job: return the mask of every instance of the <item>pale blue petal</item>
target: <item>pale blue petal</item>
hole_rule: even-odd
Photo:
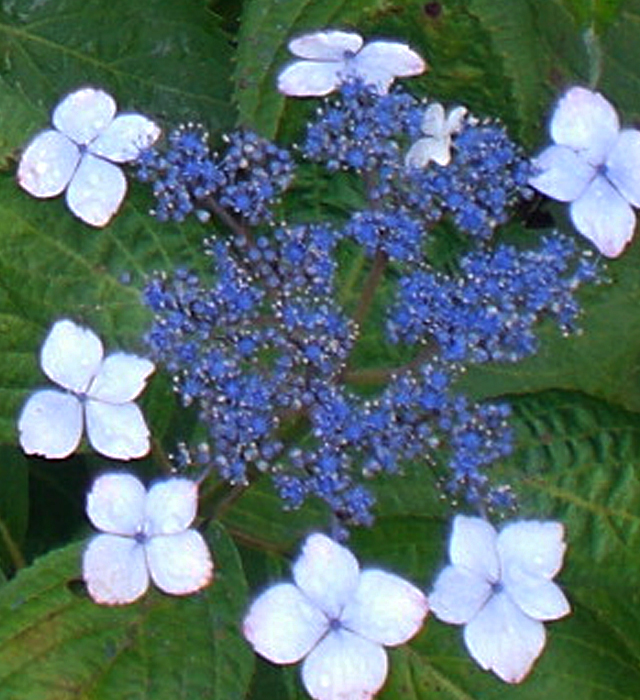
[[[636,223],[636,217],[631,207],[618,191],[603,177],[599,176],[595,178],[582,196],[571,205],[570,212],[572,220],[578,231],[595,245],[598,250],[607,257],[614,258],[619,256],[633,236]]]
[[[629,202],[636,207],[640,207],[640,131],[632,129],[622,130],[613,150],[609,154],[606,165],[606,176]]]
[[[21,187],[34,197],[45,198],[57,196],[67,187],[80,160],[80,152],[76,144],[60,132],[53,130],[48,130],[37,135],[27,146],[20,159],[17,175],[18,182]]]
[[[146,381],[155,368],[155,364],[148,359],[125,353],[114,353],[106,358],[101,364],[87,392],[90,397],[104,402],[119,404],[131,401],[137,397],[145,387]]]
[[[198,503],[198,485],[193,481],[186,478],[170,478],[156,483],[150,489],[146,501],[146,527],[148,535],[155,535],[174,534],[185,530],[190,526],[196,515]]]
[[[560,522],[525,520],[510,523],[503,528],[498,537],[497,546],[503,569],[503,574],[507,573],[511,567],[515,567],[520,571],[548,579],[553,578],[561,568],[566,547],[564,540],[564,526]]]
[[[42,456],[51,459],[64,459],[75,451],[81,439],[83,426],[82,406],[75,396],[54,390],[42,390],[32,395],[24,406],[18,421],[20,445],[26,454]]]
[[[91,540],[83,555],[83,577],[90,595],[95,602],[107,605],[116,605],[132,603],[144,594],[148,588],[149,578],[143,545],[139,544],[132,538],[125,538],[114,535],[101,534]]]
[[[580,87],[573,87],[560,100],[551,120],[551,136],[557,144],[567,146],[582,153],[585,159],[594,166],[602,165],[618,137],[619,123],[617,113],[610,103],[599,93]]]
[[[87,153],[83,157],[77,170],[72,179],[66,192],[66,201],[69,208],[75,215],[90,226],[103,227],[108,224],[119,208],[126,193],[127,187],[126,180],[120,168],[114,164]]]
[[[570,202],[579,198],[596,175],[596,169],[588,163],[582,155],[565,146],[550,146],[537,156],[532,162],[534,174],[529,180],[530,185],[547,196],[562,202]]]
[[[496,547],[497,533],[490,523],[480,518],[457,515],[454,520],[450,544],[450,558],[452,564],[466,569],[487,581],[492,582],[499,580],[500,568]]]
[[[380,570],[366,570],[361,573],[358,587],[352,599],[347,603],[340,618],[343,625],[348,629],[372,641],[391,646],[404,643],[418,632],[422,625],[428,610],[427,598],[420,590],[400,577]]]
[[[187,530],[176,534],[155,536],[151,538],[146,545],[145,549],[148,565],[152,580],[163,592],[173,595],[188,595],[200,590],[212,581],[213,565],[208,547],[200,533],[194,530]]]
[[[133,403],[127,403],[119,405],[113,405],[89,399],[86,403],[86,413],[87,433],[89,441],[96,451],[110,458],[126,460],[143,457],[148,453],[150,448],[149,437],[149,432],[140,409]]]
[[[306,689],[314,700],[368,700],[374,696],[383,685],[386,679],[388,668],[387,656],[382,646],[344,630],[338,630],[328,634],[309,655],[305,660],[302,670],[302,678]]]
[[[466,625],[464,633],[465,642],[470,654],[479,665],[486,670],[491,670],[506,683],[519,683],[526,677],[535,661],[543,650],[546,639],[546,632],[542,623],[527,616],[513,603],[504,592],[493,596],[477,616]]]
[[[491,583],[484,578],[462,567],[448,566],[438,575],[432,591],[429,595],[429,604],[432,612],[438,619],[451,624],[465,624],[474,618],[493,593]]]
[[[278,584],[268,589],[254,601],[243,623],[243,633],[258,654],[275,663],[285,664],[297,662],[308,653],[328,631],[329,622],[325,615],[304,596],[297,587],[291,584]]]
[[[358,586],[360,573],[357,560],[350,551],[325,535],[316,533],[309,536],[303,546],[302,553],[293,565],[293,575],[296,583],[306,596],[312,601],[331,619],[337,619],[345,605],[353,596]]]
[[[132,537],[142,530],[144,524],[145,508],[147,493],[142,483],[134,475],[123,473],[112,473],[103,475],[96,479],[87,497],[86,513],[90,520],[95,527],[108,533]]]
[[[98,336],[89,329],[79,326],[66,318],[55,323],[44,342],[41,352],[41,366],[46,375],[57,384],[76,393],[84,393],[100,366],[103,355],[103,346]]]

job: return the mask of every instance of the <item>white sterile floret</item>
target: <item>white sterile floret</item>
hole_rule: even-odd
[[[382,94],[387,92],[395,78],[419,75],[426,70],[426,64],[422,58],[405,44],[397,42],[375,41],[365,44],[358,33],[329,30],[306,34],[291,40],[287,48],[300,59],[285,66],[278,76],[278,90],[286,95],[295,97],[324,96],[334,91],[346,80],[357,78],[373,86]]]
[[[571,203],[570,210],[571,219],[579,232],[593,243],[604,256],[618,257],[633,236],[636,220],[632,207],[640,207],[640,131],[633,129],[620,129],[618,116],[612,105],[599,93],[580,87],[573,87],[561,98],[551,119],[550,132],[554,143],[533,160],[535,171],[529,182],[533,187],[556,200]]]
[[[21,446],[26,453],[57,459],[65,458],[75,451],[80,442],[85,422],[89,441],[96,451],[110,458],[127,460],[142,457],[149,452],[149,432],[141,411],[133,401],[143,391],[147,379],[156,367],[148,359],[125,353],[114,353],[105,358],[101,340],[90,330],[65,319],[55,323],[44,342],[40,358],[43,372],[62,389],[45,389],[38,391],[29,398],[23,409],[18,422]]]
[[[464,638],[468,651],[483,669],[492,671],[505,682],[517,683],[523,680],[542,651],[546,640],[544,621],[561,618],[570,612],[570,607],[562,591],[552,580],[561,568],[565,547],[563,525],[556,522],[521,521],[508,524],[498,533],[489,523],[479,518],[458,515],[454,520],[450,546],[451,564],[440,573],[428,600],[435,616],[448,623],[465,625]]]
[[[114,99],[103,90],[86,87],[67,95],[54,110],[52,120],[55,128],[38,133],[28,145],[20,160],[17,177],[21,187],[34,197],[43,198],[55,197],[66,189],[66,202],[73,213],[87,224],[97,227],[104,227],[117,211],[126,193],[127,183],[120,167],[115,164],[134,161],[141,150],[150,146],[160,136],[160,129],[153,121],[137,113],[116,115],[117,108]]]
[[[196,482],[183,478],[171,478],[153,485],[148,492],[137,478],[129,474],[105,474],[96,480],[87,498],[87,514],[93,525],[104,533],[95,536],[89,543],[83,555],[83,577],[90,595],[95,602],[108,605],[128,604],[136,600],[146,592],[150,578],[163,592],[174,595],[185,595],[193,593],[208,585],[212,578],[213,565],[208,548],[202,536],[195,530],[189,528],[196,515],[198,496]]]
[[[451,159],[452,136],[462,131],[467,110],[465,107],[459,106],[452,109],[446,114],[443,106],[437,102],[427,106],[422,122],[421,129],[425,136],[414,143],[409,150],[406,156],[405,162],[408,167],[421,168],[426,167],[431,160],[442,166],[447,166]]]
[[[254,601],[244,621],[243,633],[258,654],[275,663],[288,664],[304,659],[302,677],[307,690],[315,700],[368,700],[381,688],[387,676],[388,659],[383,646],[395,646],[404,643],[418,632],[428,611],[427,599],[420,590],[398,576],[376,569],[360,570],[357,560],[350,551],[322,534],[312,534],[307,539],[293,569],[294,583],[277,584],[268,589]]]

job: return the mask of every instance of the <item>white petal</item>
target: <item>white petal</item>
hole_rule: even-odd
[[[334,31],[308,33],[289,41],[288,48],[293,54],[301,58],[323,61],[344,61],[345,54],[356,54],[362,46],[363,40],[358,33]]]
[[[387,71],[395,77],[408,77],[418,75],[424,72],[427,66],[422,57],[405,44],[396,42],[380,41],[375,41],[365,45],[353,60],[358,66],[358,72],[365,77],[383,70]]]
[[[108,533],[132,537],[142,531],[144,525],[145,505],[147,494],[145,487],[134,475],[122,473],[113,473],[100,476],[94,482],[91,490],[87,496],[86,512],[88,517],[95,527]]]
[[[85,392],[100,365],[103,355],[103,346],[97,335],[90,329],[77,325],[66,318],[55,323],[44,342],[41,352],[41,366],[46,375],[53,381],[63,387],[77,393]]]
[[[145,386],[147,378],[155,370],[155,365],[148,359],[125,353],[115,353],[108,356],[101,364],[87,392],[90,397],[107,403],[125,403],[133,400],[141,393]]]
[[[405,580],[395,575],[379,570],[366,570],[361,573],[358,587],[353,598],[346,605],[340,618],[344,627],[372,641],[382,644],[392,646],[404,643],[418,632],[428,611],[427,597],[417,588]]]
[[[450,558],[452,564],[469,570],[490,582],[499,580],[500,570],[496,546],[497,534],[491,524],[480,518],[457,515],[454,519],[450,545]]]
[[[492,671],[504,681],[510,683],[519,683],[528,674],[532,665],[542,651],[546,638],[544,626],[541,622],[529,618],[512,602],[506,594],[502,593],[493,596],[482,611],[465,627],[464,638],[469,652],[482,668]]]
[[[309,536],[305,542],[300,556],[293,565],[293,575],[296,583],[305,595],[332,619],[337,619],[345,604],[354,594],[359,582],[359,565],[353,554],[330,538],[324,535],[317,533]]]
[[[550,146],[539,154],[532,162],[535,174],[528,180],[530,185],[547,196],[562,202],[570,202],[579,198],[584,192],[596,174],[595,168],[589,164],[585,158],[568,147],[562,146]]]
[[[431,610],[440,620],[452,624],[465,624],[473,618],[485,604],[492,594],[491,584],[484,578],[462,567],[447,566],[439,575],[429,596],[429,603]]]
[[[92,400],[88,400],[85,407],[88,439],[95,450],[109,458],[126,460],[145,456],[149,451],[149,432],[140,409],[133,403],[113,405]]]
[[[83,577],[91,597],[98,603],[112,605],[131,603],[143,595],[148,587],[149,578],[145,558],[144,547],[131,538],[125,538],[114,535],[98,535],[91,540],[83,555]]]
[[[426,108],[423,118],[421,129],[425,135],[430,136],[439,137],[444,133],[445,127],[445,111],[443,105],[439,103],[432,103]]]
[[[198,486],[194,481],[184,478],[170,478],[153,485],[149,491],[146,504],[146,532],[151,535],[174,534],[186,530],[192,523],[196,515],[198,503]]]
[[[108,127],[116,113],[116,104],[112,97],[102,90],[91,88],[83,88],[70,94],[61,101],[53,113],[53,122],[54,126],[78,144],[87,144]]]
[[[177,595],[185,595],[193,593],[207,586],[212,580],[213,565],[207,545],[201,535],[194,530],[187,530],[177,534],[152,537],[146,545],[147,560],[152,579],[159,588],[166,593]]]
[[[62,459],[74,452],[80,441],[83,427],[82,408],[80,401],[72,395],[53,390],[41,390],[32,395],[23,408],[18,423],[21,446],[25,453],[38,455],[53,459]]]
[[[457,106],[449,111],[446,121],[446,129],[449,134],[457,134],[462,130],[467,112],[467,108],[463,106]]]
[[[278,90],[285,95],[297,97],[324,96],[336,89],[341,82],[340,73],[344,68],[343,63],[323,63],[305,60],[288,64],[281,72],[278,77]]]
[[[597,176],[583,195],[571,205],[570,212],[572,220],[579,232],[593,243],[603,255],[612,258],[618,257],[632,237],[635,229],[636,219],[632,208],[618,192],[604,177]]]
[[[258,654],[275,663],[285,664],[297,662],[310,651],[327,631],[329,623],[325,615],[306,598],[297,587],[291,584],[278,584],[268,589],[253,602],[243,624],[243,633]]]
[[[595,166],[603,163],[618,137],[619,121],[615,109],[601,94],[579,87],[573,87],[561,98],[552,118],[550,128],[552,138],[557,143],[582,152],[586,160]]]
[[[126,180],[119,166],[87,153],[83,157],[77,170],[70,183],[66,193],[67,204],[73,213],[84,222],[95,227],[102,227],[106,225],[117,211],[126,193],[127,187]]]
[[[440,139],[429,137],[425,137],[420,139],[412,145],[406,156],[405,160],[406,166],[417,168],[426,167],[431,160],[443,166],[448,165],[451,159],[450,146],[450,140],[448,137]]]
[[[136,159],[141,150],[148,148],[157,140],[161,132],[160,128],[151,120],[139,114],[124,114],[116,117],[106,130],[91,144],[90,151],[94,154],[118,163],[128,162]]]
[[[548,579],[553,578],[561,568],[566,546],[564,539],[564,527],[562,523],[549,521],[535,521],[516,521],[505,526],[498,535],[497,546],[503,569],[503,574],[507,574],[511,567],[515,567],[520,571]]]
[[[632,129],[622,130],[613,149],[609,154],[606,164],[606,176],[629,202],[636,207],[640,207],[640,131]]]
[[[506,591],[517,605],[530,617],[541,621],[558,619],[565,616],[571,612],[570,606],[562,591],[555,583],[511,569],[509,575],[505,575],[503,580]]]
[[[18,168],[17,177],[19,185],[33,196],[41,198],[53,197],[61,193],[68,185],[80,159],[80,152],[77,146],[64,135],[53,129],[39,134],[32,140],[23,153]]]
[[[420,74],[426,69],[426,65],[422,58],[405,44],[394,42],[377,41],[368,44],[352,59],[347,62],[347,75],[359,77],[364,82],[375,87],[380,94],[386,93],[396,77],[406,77]]]
[[[303,682],[311,697],[317,700],[369,700],[382,686],[386,679],[388,667],[387,655],[382,646],[364,639],[345,630],[340,630],[329,633],[305,659],[302,670]]]

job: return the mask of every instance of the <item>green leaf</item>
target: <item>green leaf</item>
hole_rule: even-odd
[[[29,0],[4,0],[0,6],[0,50],[3,56],[3,76],[11,91],[0,98],[0,106],[15,95],[19,96],[15,110],[3,111],[3,130],[14,137],[13,148],[18,146],[34,131],[33,113],[37,110],[41,116],[41,128],[46,128],[51,110],[65,93],[87,83],[101,86],[113,94],[121,109],[144,112],[159,119],[168,118],[173,123],[190,120],[203,121],[213,129],[228,124],[234,119],[229,99],[231,46],[212,15],[200,0],[113,0],[105,4],[99,0],[56,0],[40,3]]]
[[[0,590],[0,681],[4,697],[39,700],[45,697],[64,699],[111,700],[115,698],[162,700],[166,698],[237,699],[244,697],[253,668],[253,655],[240,634],[238,623],[245,606],[246,586],[236,550],[220,526],[213,526],[207,534],[216,565],[215,582],[203,592],[183,598],[166,596],[154,591],[136,604],[119,608],[108,608],[94,604],[83,594],[77,583],[82,545],[75,544],[43,557]]]
[[[34,132],[42,126],[42,115],[41,110],[31,103],[21,90],[11,85],[0,75],[0,113],[2,117],[2,127],[0,131],[0,169],[4,169],[8,164],[17,144],[21,143],[27,134]]]
[[[0,490],[0,568],[7,571],[22,565],[23,555],[22,548],[27,527],[29,511],[29,486],[28,461],[20,451],[16,448],[0,446],[0,482],[3,486]]]
[[[574,15],[578,24],[583,27],[594,26],[602,27],[609,23],[620,14],[620,9],[624,6],[625,0],[562,0],[567,9]]]
[[[614,20],[601,35],[600,48],[602,64],[601,77],[598,87],[624,114],[623,121],[628,124],[632,119],[637,119],[640,114],[637,97],[640,86],[640,47],[636,39],[640,30],[640,0],[625,0],[615,22]]]

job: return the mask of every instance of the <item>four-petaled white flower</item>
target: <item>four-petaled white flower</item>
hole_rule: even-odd
[[[32,195],[39,198],[55,197],[66,189],[66,203],[73,213],[87,224],[97,227],[104,227],[117,211],[126,193],[127,183],[121,169],[114,163],[123,163],[135,160],[141,150],[149,146],[159,137],[160,129],[153,121],[137,113],[116,115],[117,107],[113,97],[101,90],[88,87],[77,90],[65,97],[54,110],[52,118],[54,128],[41,132],[28,144],[20,160],[17,177],[19,185]]]
[[[487,522],[479,518],[458,515],[454,520],[450,546],[451,564],[439,574],[428,600],[435,616],[448,623],[465,625],[464,640],[471,655],[483,669],[492,671],[506,682],[515,683],[522,681],[543,649],[546,639],[546,632],[542,621],[558,619],[570,613],[570,606],[561,590],[552,580],[561,567],[566,545],[563,540],[564,530],[562,524],[555,522],[521,521],[507,525],[499,533]]]
[[[124,353],[114,353],[103,359],[103,347],[99,338],[90,330],[65,319],[54,324],[41,349],[41,366],[46,375],[64,390],[43,389],[29,397],[19,419],[20,444],[26,453],[57,459],[65,458],[75,451],[81,439],[85,420],[89,442],[96,450],[107,457],[126,460],[143,456],[149,452],[149,432],[140,409],[133,401],[144,388],[146,380],[155,368],[151,360]]]
[[[209,584],[212,578],[213,565],[208,548],[202,536],[193,529],[189,529],[197,510],[197,483],[184,478],[171,478],[153,485],[148,492],[139,480],[130,474],[106,474],[96,480],[87,498],[87,515],[95,527],[104,532],[91,539],[83,555],[83,577],[90,595],[98,603],[112,605],[131,603],[147,592],[150,577],[165,594],[186,595],[197,591]]]
[[[397,42],[377,41],[364,44],[362,37],[356,33],[331,30],[305,34],[290,41],[287,48],[300,59],[285,66],[278,76],[278,88],[280,92],[293,97],[324,96],[334,91],[346,80],[357,78],[373,86],[382,94],[387,92],[395,78],[419,75],[426,70],[426,64],[422,58],[405,44]]]
[[[406,156],[405,162],[408,167],[421,168],[426,167],[431,160],[442,166],[447,166],[451,158],[452,135],[459,133],[463,127],[467,109],[462,106],[455,107],[446,114],[443,106],[439,103],[433,103],[427,107],[422,122],[421,129],[425,136],[414,143],[409,150]]]
[[[295,584],[287,583],[272,586],[254,601],[244,622],[244,635],[258,653],[273,662],[283,664],[295,663],[306,656],[302,670],[303,683],[315,700],[368,700],[381,688],[386,678],[388,663],[383,645],[393,646],[401,644],[417,633],[428,610],[427,598],[419,590],[398,576],[376,569],[360,571],[358,563],[351,552],[322,534],[311,534],[305,542],[301,555],[292,567]]]
[[[571,219],[579,232],[593,243],[603,255],[610,257],[618,257],[634,234],[636,218],[632,208],[640,206],[640,131],[633,129],[620,129],[618,115],[613,107],[601,94],[579,87],[573,87],[561,98],[551,119],[550,132],[555,144],[544,150],[533,162],[536,171],[529,183],[539,191],[559,201],[571,203],[570,210]]]

